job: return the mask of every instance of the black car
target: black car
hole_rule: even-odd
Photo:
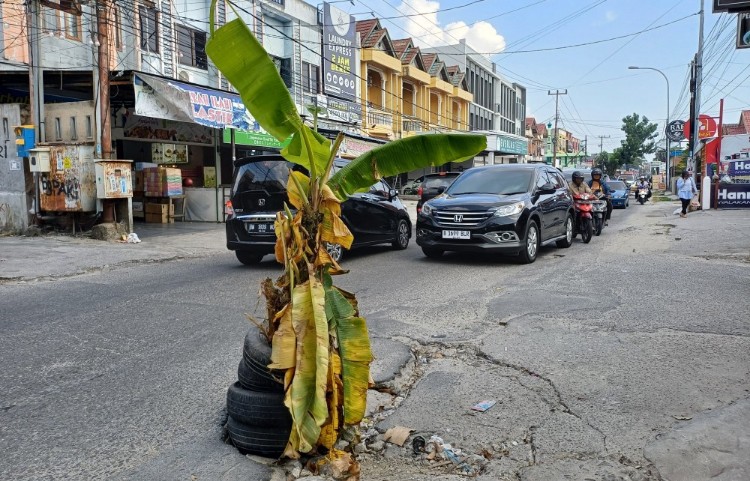
[[[439,257],[446,251],[480,252],[484,251],[517,254],[523,263],[534,263],[540,246],[555,241],[559,247],[570,247],[573,237],[573,203],[566,183],[559,171],[543,164],[505,164],[476,167],[466,171],[441,195],[425,203],[417,219],[417,242],[427,257]]]
[[[423,203],[435,197],[445,191],[460,174],[460,172],[438,172],[440,173],[429,174],[425,175],[417,191],[419,197],[417,205],[417,214],[421,211]]]
[[[288,201],[286,187],[290,169],[306,172],[304,168],[286,161],[283,157],[277,155],[250,157],[236,161],[230,198],[227,203],[226,236],[228,249],[233,250],[241,263],[248,265],[257,264],[267,254],[273,254],[276,240],[274,225],[276,213],[284,210],[284,203]],[[353,195],[342,204],[342,219],[354,236],[353,247],[390,243],[397,249],[407,249],[412,233],[412,225],[407,210],[398,198],[397,193],[381,180],[372,186],[368,192]],[[342,246],[330,244],[326,248],[335,261],[341,258],[343,251]],[[334,162],[334,171],[346,165],[349,161],[337,158]]]

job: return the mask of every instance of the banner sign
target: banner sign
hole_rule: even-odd
[[[497,135],[497,151],[503,153],[524,155],[528,153],[528,141],[524,139],[519,139],[512,137],[501,135]]]
[[[382,143],[372,142],[362,139],[345,136],[339,147],[338,155],[342,157],[355,158],[383,144]]]
[[[252,130],[256,130],[256,123],[245,107],[239,95],[212,89],[197,86],[159,77],[138,73],[134,75],[135,113],[140,116],[194,123],[213,128],[238,128]]]
[[[731,209],[736,208],[750,208],[750,183],[746,184],[732,184],[720,183],[718,187],[718,207],[721,208]]]
[[[741,134],[737,135],[732,135],[722,136],[721,145],[720,159],[723,164],[732,160],[745,160],[750,161],[750,134]]]
[[[240,145],[275,148],[280,149],[285,147],[291,142],[291,137],[283,142],[279,142],[275,137],[263,131],[257,131],[237,129],[235,131],[235,144]],[[223,132],[223,140],[225,144],[231,143],[231,133],[230,129],[225,129]]]
[[[353,101],[356,97],[356,79],[354,74],[356,43],[356,30],[354,17],[340,9],[328,3],[323,3],[323,83],[325,93]]]
[[[139,115],[131,114],[125,119],[123,130],[113,129],[113,140],[128,139],[155,142],[162,142],[166,141],[210,145],[214,144],[214,135],[211,129],[198,124],[166,120],[159,118],[143,117]],[[122,132],[121,137],[118,132]]]

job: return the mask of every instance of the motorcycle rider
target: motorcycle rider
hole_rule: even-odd
[[[578,194],[588,193],[592,193],[592,191],[589,186],[589,185],[583,182],[584,178],[583,174],[579,171],[575,171],[572,175],[572,183],[569,184],[569,190],[571,195]]]
[[[608,225],[608,221],[611,217],[611,213],[613,208],[611,202],[611,190],[606,182],[603,181],[603,174],[602,170],[598,168],[594,168],[591,173],[592,178],[588,183],[588,184],[594,194],[599,193],[603,194],[607,204],[607,212],[605,220],[605,225]]]
[[[640,176],[639,181],[636,185],[636,192],[641,189],[646,189],[648,193],[647,194],[646,199],[648,200],[651,196],[652,195],[650,183],[647,180],[645,176]]]

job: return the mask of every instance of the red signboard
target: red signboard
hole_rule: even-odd
[[[699,127],[698,136],[699,140],[715,137],[717,133],[717,126],[716,122],[712,117],[705,115],[701,114],[699,117]],[[691,122],[689,120],[685,122],[684,128],[684,132],[685,138],[690,139],[690,126]]]

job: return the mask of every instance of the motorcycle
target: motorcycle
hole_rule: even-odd
[[[638,202],[642,205],[648,200],[648,189],[640,188],[637,193],[637,198]]]
[[[593,209],[593,202],[598,200],[593,194],[573,194],[575,217],[575,223],[574,237],[580,232],[583,243],[588,243],[591,241],[593,234],[593,217],[592,213]]]
[[[597,190],[594,195],[596,199],[592,201],[593,223],[593,231],[596,236],[600,235],[606,223],[607,203],[607,199],[603,192],[599,190]]]

